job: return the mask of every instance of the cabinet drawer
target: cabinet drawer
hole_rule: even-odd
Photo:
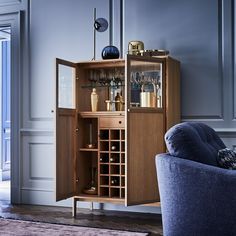
[[[100,127],[107,128],[125,128],[125,121],[124,117],[101,117],[100,120]]]

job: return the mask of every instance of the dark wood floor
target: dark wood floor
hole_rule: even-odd
[[[11,218],[25,220],[30,220],[44,222],[67,224],[74,225],[94,227],[104,228],[125,230],[145,232],[150,232],[150,235],[162,235],[161,215],[155,214],[122,212],[114,211],[93,210],[93,211],[86,209],[78,209],[77,215],[76,219],[72,218],[71,212],[71,208],[63,207],[42,206],[28,205],[13,205],[9,204],[9,201],[0,201],[1,208],[0,211],[0,216],[6,218]]]

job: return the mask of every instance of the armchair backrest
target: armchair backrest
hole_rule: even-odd
[[[165,135],[165,139],[166,145],[170,155],[199,162],[206,164],[211,165],[217,166],[217,156],[218,150],[222,149],[226,147],[225,145],[216,133],[212,128],[203,123],[195,122],[185,122],[176,125],[169,129]]]

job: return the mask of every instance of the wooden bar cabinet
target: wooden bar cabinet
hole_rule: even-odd
[[[161,58],[127,55],[125,59],[105,60],[74,63],[60,59],[56,59],[56,201],[73,197],[73,215],[76,216],[76,209],[77,201],[98,202],[131,205],[145,204],[159,202],[159,197],[154,158],[157,153],[165,152],[164,135],[167,129],[180,121],[180,62],[170,57]],[[98,108],[96,112],[91,112],[91,92],[94,87],[98,96]],[[121,97],[122,101],[115,101],[118,93]]]

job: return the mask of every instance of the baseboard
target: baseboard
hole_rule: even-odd
[[[59,206],[68,207],[72,207],[72,198],[64,200],[57,202],[55,200],[55,193],[51,191],[46,192],[48,191],[41,192],[43,191],[25,190],[21,190],[21,197],[22,195],[21,203],[23,204],[42,205]],[[154,213],[159,214],[162,212],[161,211],[160,207],[142,206],[131,206],[127,207],[123,205],[103,203],[99,203],[95,202],[94,201],[93,206],[94,209],[109,210],[122,211],[131,212],[150,213]],[[78,202],[77,208],[78,207],[80,208],[91,209],[91,203],[89,202]]]

